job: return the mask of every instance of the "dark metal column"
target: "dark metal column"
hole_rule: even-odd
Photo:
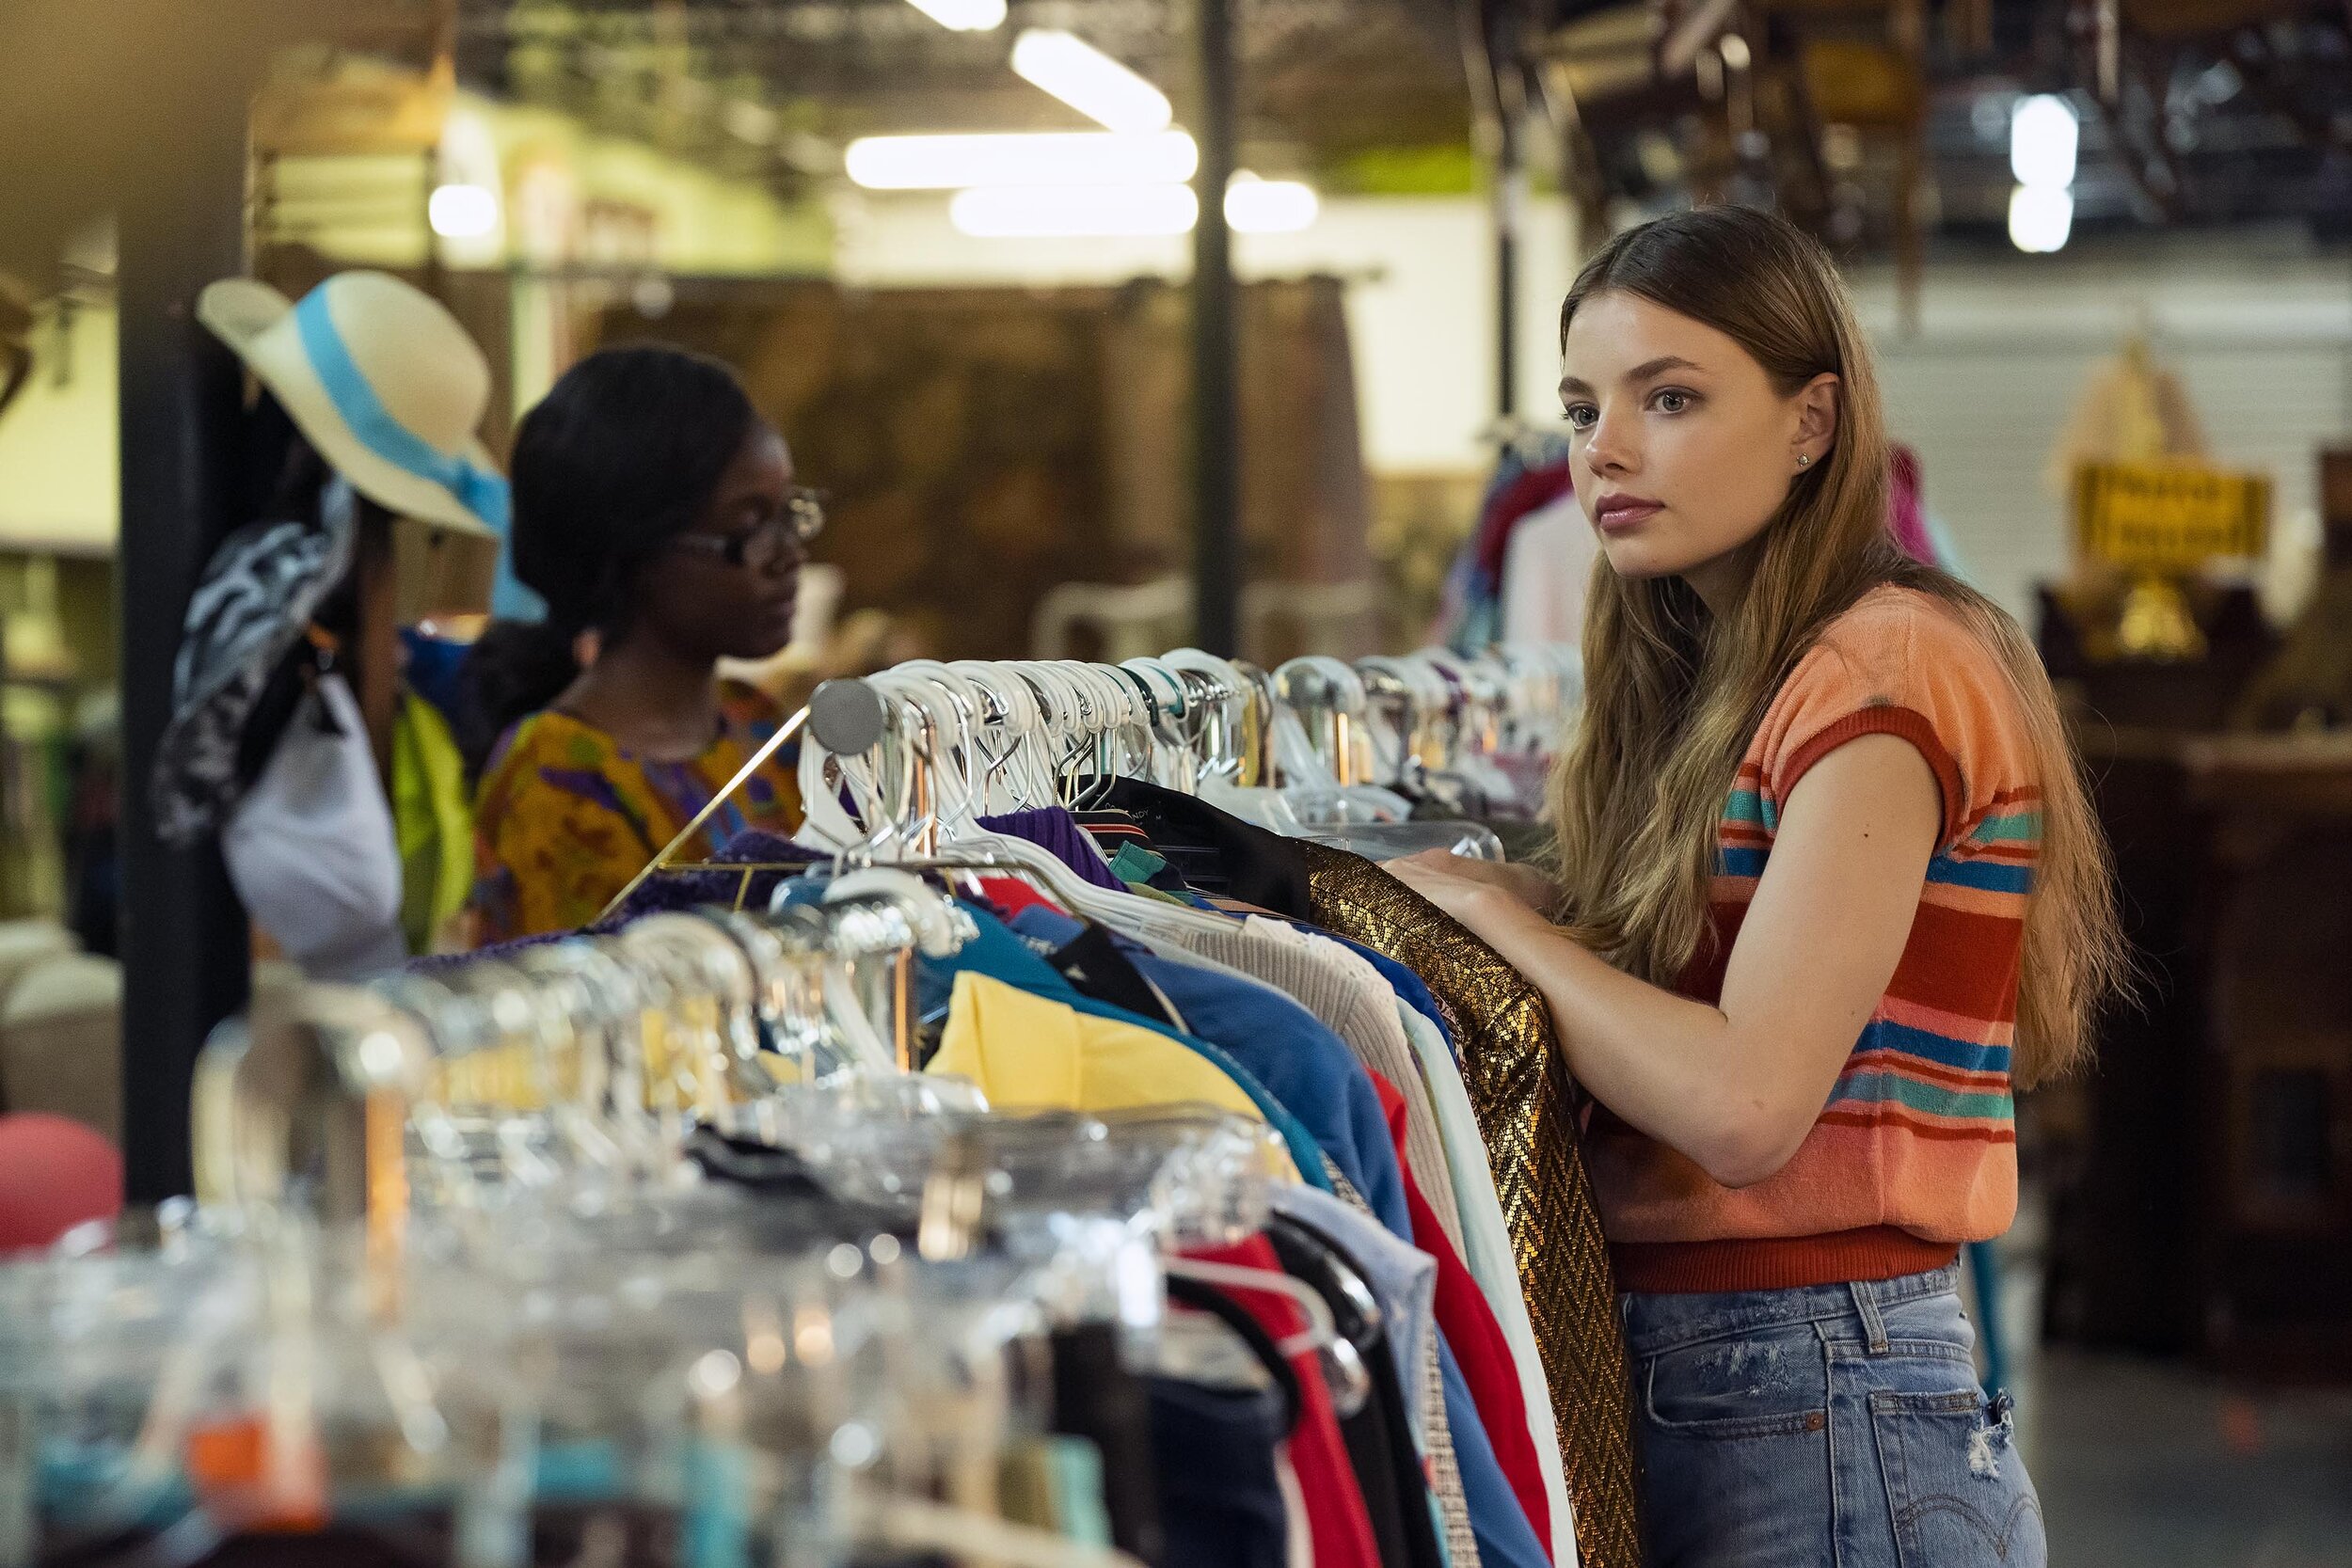
[[[121,531],[119,544],[123,758],[122,793],[123,1128],[129,1197],[149,1202],[190,1190],[189,1096],[194,1059],[212,1026],[245,1004],[249,967],[246,918],[230,887],[216,846],[168,851],[155,839],[148,792],[155,745],[171,711],[173,669],[187,600],[209,552],[231,526],[241,388],[238,363],[192,316],[195,295],[207,281],[243,272],[246,101],[236,80],[215,79],[210,98],[185,122],[158,129],[159,144],[173,149],[168,176],[136,181],[120,206],[119,255]]]
[[[1493,213],[1495,251],[1497,373],[1496,413],[1499,419],[1509,420],[1516,415],[1518,247],[1528,198],[1523,119],[1517,103],[1506,99],[1497,121],[1497,153],[1494,169]]]
[[[1510,421],[1517,414],[1517,349],[1518,248],[1528,199],[1526,153],[1527,87],[1519,71],[1510,15],[1479,2],[1456,7],[1458,40],[1471,103],[1473,148],[1486,166],[1491,186],[1489,198],[1494,244],[1496,378],[1497,421]]]
[[[1236,295],[1224,199],[1236,158],[1236,64],[1232,35],[1234,0],[1196,0],[1199,166],[1195,181],[1200,211],[1195,230],[1192,282],[1196,641],[1202,649],[1228,657],[1238,652],[1240,595],[1243,573],[1239,530],[1240,487]]]

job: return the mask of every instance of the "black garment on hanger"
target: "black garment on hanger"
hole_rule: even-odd
[[[1412,781],[1390,786],[1411,801],[1410,820],[1466,820],[1485,803],[1458,774],[1419,769]]]
[[[725,1135],[708,1127],[699,1127],[687,1133],[681,1145],[684,1155],[694,1162],[709,1179],[739,1185],[771,1195],[829,1203],[834,1196],[813,1168],[798,1154],[752,1140]]]
[[[1216,1288],[1187,1276],[1170,1275],[1167,1280],[1167,1294],[1171,1301],[1215,1314],[1248,1346],[1271,1378],[1279,1402],[1279,1423],[1275,1436],[1286,1439],[1296,1424],[1304,1407],[1298,1375],[1264,1326],[1245,1308]]]
[[[1120,1360],[1118,1325],[1097,1321],[1057,1329],[1051,1334],[1053,1431],[1091,1442],[1102,1457],[1104,1497],[1114,1545],[1155,1568],[1167,1560],[1152,1436],[1152,1404],[1145,1386]]]
[[[1275,913],[1305,919],[1311,900],[1306,864],[1294,841],[1245,821],[1200,800],[1142,781],[1121,778],[1111,783],[1107,802],[1130,815],[1149,832],[1159,852],[1180,866],[1191,886],[1204,893],[1222,894]]]
[[[1089,921],[1084,931],[1044,957],[1082,995],[1120,1007],[1140,1017],[1183,1031],[1186,1026],[1166,996],[1141,974],[1105,928]]]
[[[1169,1299],[1216,1315],[1250,1348],[1274,1383],[1271,1389],[1221,1389],[1163,1377],[1147,1378],[1168,1568],[1286,1568],[1288,1513],[1275,1468],[1278,1448],[1295,1427],[1303,1405],[1298,1377],[1266,1330],[1247,1309],[1204,1281],[1171,1275],[1166,1283]]]
[[[1162,1460],[1156,1476],[1166,1540],[1166,1568],[1285,1568],[1287,1558],[1287,1513],[1276,1469],[1277,1446],[1283,1432],[1278,1394],[1264,1389],[1225,1390],[1163,1378],[1148,1379],[1153,1444]]]
[[[1148,832],[1126,812],[1116,810],[1089,810],[1072,813],[1073,817],[1094,844],[1105,862],[1114,862],[1122,848],[1131,847],[1152,854],[1156,859],[1167,860]],[[1147,884],[1173,894],[1184,891],[1184,880],[1172,864],[1166,865],[1143,879]]]
[[[826,1241],[866,1241],[882,1233],[911,1240],[916,1227],[912,1212],[843,1198],[835,1194],[800,1155],[749,1139],[728,1136],[707,1127],[691,1130],[682,1142],[682,1150],[714,1185],[738,1189],[758,1197],[756,1215],[761,1229],[779,1246],[802,1247]]]
[[[1276,1215],[1267,1232],[1285,1271],[1315,1290],[1332,1309],[1338,1332],[1353,1345],[1371,1378],[1372,1395],[1361,1410],[1339,1422],[1385,1568],[1445,1568],[1446,1560],[1438,1542],[1426,1480],[1412,1442],[1408,1418],[1386,1325],[1375,1313],[1367,1317],[1359,1299],[1342,1285],[1333,1265],[1343,1264],[1360,1277],[1360,1271],[1329,1238],[1287,1215]]]

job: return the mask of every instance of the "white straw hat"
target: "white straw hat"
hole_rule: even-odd
[[[358,491],[400,516],[481,537],[503,538],[510,513],[508,485],[476,434],[490,400],[491,372],[480,348],[445,307],[415,287],[382,272],[353,271],[331,276],[295,304],[266,284],[241,277],[214,282],[199,294],[196,316],[235,352],[281,404],[307,439]]]

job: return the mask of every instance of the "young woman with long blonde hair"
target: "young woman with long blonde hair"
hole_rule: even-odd
[[[1557,873],[1421,855],[1392,868],[1487,941],[1540,987],[1573,1073],[1599,1103],[1585,1148],[1624,1295],[1644,1457],[1646,1519],[1657,1566],[2037,1568],[2046,1558],[2038,1500],[2012,1442],[2006,1397],[1983,1398],[1956,1285],[1958,1246],[2005,1231],[2017,1201],[2011,1089],[2062,1073],[2086,1054],[2092,1012],[2122,970],[2105,847],[2044,672],[2013,621],[1982,596],[1905,555],[1887,533],[1888,444],[1869,354],[1834,265],[1817,245],[1775,216],[1721,207],[1665,217],[1615,238],[1583,271],[1563,309],[1564,391],[1577,491],[1601,539],[1585,634],[1586,708],[1553,785]]]

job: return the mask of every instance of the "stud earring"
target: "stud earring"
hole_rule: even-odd
[[[1799,453],[1796,460],[1798,467],[1802,468],[1809,466],[1811,459],[1810,454]]]

